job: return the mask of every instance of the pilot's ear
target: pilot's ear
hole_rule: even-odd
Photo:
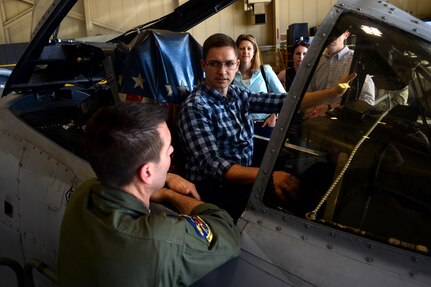
[[[205,69],[205,60],[201,59],[200,62],[201,67],[204,72]]]
[[[150,162],[141,166],[138,170],[138,178],[146,184],[151,185],[152,181],[153,183],[154,168],[154,164]]]

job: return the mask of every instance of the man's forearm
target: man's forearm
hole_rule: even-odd
[[[203,202],[194,198],[187,196],[181,194],[168,189],[166,191],[166,201],[167,201],[175,207],[179,213],[184,214],[190,214],[195,207],[203,203]]]
[[[258,172],[258,168],[256,167],[247,167],[236,164],[233,164],[228,170],[225,174],[225,180],[231,183],[244,184],[246,184],[253,183],[256,179]]]
[[[311,92],[307,92],[304,97],[301,103],[301,109],[304,110],[321,104],[325,104],[331,102],[332,102],[333,98],[337,95],[337,91],[333,88],[322,90]]]

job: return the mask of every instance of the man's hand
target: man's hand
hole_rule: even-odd
[[[277,120],[277,116],[276,114],[272,114],[267,118],[266,119],[263,124],[262,127],[268,126],[269,127],[274,128]]]
[[[350,74],[342,77],[339,81],[339,82],[334,88],[338,96],[342,96],[346,91],[349,87],[349,83],[354,79],[357,77],[357,73],[354,72]]]
[[[274,171],[272,177],[273,175],[273,180],[274,188],[275,192],[280,199],[285,203],[289,203],[292,199],[294,200],[298,200],[299,184],[299,180],[295,177],[286,172],[282,171]]]
[[[194,208],[202,203],[202,201],[196,199],[190,196],[187,196],[179,192],[174,191],[168,188],[161,188],[161,189],[153,193],[149,199],[153,202],[164,203],[168,203],[172,205],[179,213],[186,214],[190,214]]]
[[[167,201],[169,193],[174,191],[171,190],[167,188],[161,188],[161,189],[153,193],[150,198],[150,201],[155,202],[162,203]]]
[[[194,184],[190,182],[178,175],[172,173],[168,173],[166,177],[166,186],[172,190],[184,195],[190,196],[198,200],[201,200],[200,196],[198,193]]]

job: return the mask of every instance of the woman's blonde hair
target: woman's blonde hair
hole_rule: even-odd
[[[251,66],[251,70],[254,71],[259,69],[262,64],[260,52],[258,45],[254,36],[250,34],[243,34],[239,35],[236,41],[236,46],[239,48],[240,43],[243,41],[248,41],[252,43],[254,50],[254,55],[251,61],[252,65]]]

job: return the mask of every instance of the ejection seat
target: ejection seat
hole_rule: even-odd
[[[200,66],[200,61],[202,57],[202,47],[189,33],[160,30],[145,30],[140,33],[129,43],[118,43],[116,50],[116,58],[121,69],[120,74],[119,92],[123,95],[125,101],[154,101],[167,104],[171,113],[168,123],[172,136],[172,144],[174,148],[171,171],[183,175],[183,168],[184,156],[179,145],[176,129],[176,116],[182,102],[203,79],[203,72]]]

